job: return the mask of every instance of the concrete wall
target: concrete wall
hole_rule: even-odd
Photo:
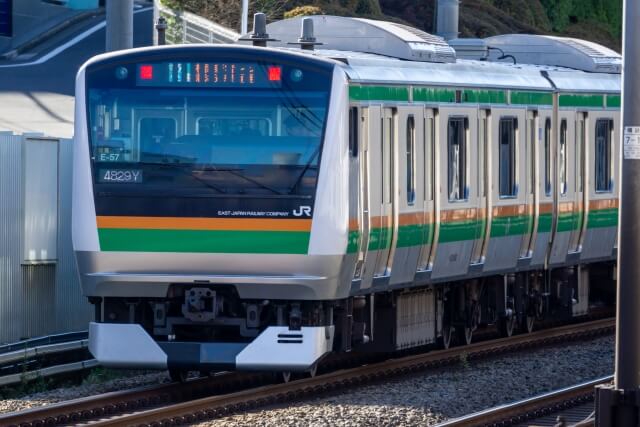
[[[85,330],[93,315],[91,306],[81,292],[71,241],[71,203],[72,139],[31,138],[5,133],[0,135],[0,343],[9,342],[23,338],[76,330]],[[48,221],[52,216],[50,212],[42,216],[48,222],[36,225],[44,233],[52,233],[57,243],[55,258],[41,261],[25,260],[25,245],[37,245],[41,243],[28,241],[25,231],[39,221],[38,212],[24,212],[30,209],[29,203],[25,203],[25,175],[35,173],[47,167],[56,167],[59,179],[44,190],[57,192],[57,212],[53,215],[54,221]],[[37,165],[24,164],[25,144],[36,142],[57,145],[57,154]],[[25,224],[25,218],[29,218],[29,224]]]

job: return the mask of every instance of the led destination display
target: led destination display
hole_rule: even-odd
[[[218,62],[161,62],[163,63],[143,64],[138,64],[136,78],[138,86],[161,87],[179,86],[184,87],[241,87],[248,86],[258,88],[280,88],[282,78],[282,67],[273,65],[264,65],[256,63]]]

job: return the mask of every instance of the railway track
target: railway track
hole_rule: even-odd
[[[593,411],[594,391],[595,386],[612,381],[613,377],[609,376],[595,380],[508,404],[485,410],[438,424],[437,427],[516,426],[545,426],[566,425],[586,427],[594,425],[594,420],[590,416]]]
[[[80,399],[14,413],[0,415],[0,425],[31,426],[51,426],[82,422],[103,426],[148,425],[181,425],[218,417],[271,404],[281,403],[342,388],[422,370],[460,363],[461,360],[476,360],[516,351],[598,336],[614,332],[615,319],[602,319],[586,323],[569,325],[528,334],[476,343],[471,345],[404,357],[349,369],[345,369],[287,383],[277,384],[268,384],[270,376],[261,374],[231,373],[217,375],[212,378],[193,380],[183,384],[168,384],[152,387],[147,387]]]

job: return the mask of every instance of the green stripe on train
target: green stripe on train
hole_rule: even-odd
[[[384,228],[372,228],[369,237],[368,251],[376,250],[381,250],[386,249],[390,247],[391,239],[391,228],[382,227]]]
[[[559,99],[559,107],[587,107],[604,108],[604,95],[575,94],[560,94]]]
[[[441,223],[438,243],[449,243],[483,238],[485,219]],[[499,217],[492,219],[490,238],[496,238],[523,235],[532,231],[533,223],[533,216],[525,215],[515,216]],[[433,224],[415,225],[401,226],[398,231],[398,240],[397,247],[406,247],[431,244],[433,240],[434,228]],[[618,222],[618,212],[617,208],[590,211],[588,217],[588,229],[610,227],[616,227]],[[371,231],[368,251],[386,249],[390,247],[392,230],[388,228],[375,228]],[[582,213],[569,213],[561,214],[558,220],[558,232],[563,232],[576,230],[582,228]],[[538,224],[538,233],[547,233],[551,231],[552,225],[552,213],[544,213],[539,215]],[[350,231],[349,236],[348,254],[357,251],[359,234],[357,231]]]
[[[203,230],[165,230],[143,229],[99,229],[98,232],[101,251],[159,252],[227,253],[295,254],[307,254],[310,237],[310,233],[305,231],[251,231]]]
[[[456,103],[456,90],[452,89],[432,88],[417,87],[413,89],[413,100],[422,102],[445,103]]]
[[[593,210],[588,212],[588,228],[595,228],[616,227],[618,224],[618,208],[609,208],[607,209]]]
[[[607,103],[607,107],[610,108],[620,108],[621,106],[621,96],[619,95],[607,95],[606,101]]]
[[[510,95],[510,100],[511,104],[520,105],[553,105],[553,93],[537,92],[530,92],[512,91]]]
[[[480,220],[469,220],[454,222],[445,222],[440,224],[440,231],[438,239],[438,243],[447,243],[468,240],[474,240],[481,237],[485,226],[486,221],[484,219]]]
[[[360,232],[357,230],[351,230],[348,234],[347,253],[353,253],[357,252],[360,244]]]
[[[408,87],[374,86],[349,86],[349,96],[351,100],[379,100],[402,101],[409,101],[409,92]]]
[[[512,216],[496,217],[492,219],[490,235],[491,238],[498,237],[504,237],[509,236],[522,235],[531,231],[533,223],[533,217],[528,215],[516,215]]]
[[[422,245],[431,243],[433,236],[433,224],[415,224],[413,225],[408,225],[400,226],[398,232],[398,240],[397,247],[406,247]]]
[[[552,226],[552,215],[549,211],[549,213],[543,213],[539,215],[538,224],[538,233],[542,233],[551,232]]]
[[[558,216],[557,229],[558,232],[564,232],[576,230],[580,228],[582,224],[582,212],[576,213],[562,213]]]

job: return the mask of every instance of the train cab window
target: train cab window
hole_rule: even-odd
[[[559,164],[560,168],[559,173],[559,190],[561,195],[565,195],[567,192],[567,126],[567,122],[564,118],[561,122],[560,130],[559,147]]]
[[[551,119],[547,118],[545,121],[544,140],[544,152],[545,164],[544,175],[545,195],[550,196],[551,194]]]
[[[450,201],[466,200],[466,181],[466,146],[468,118],[450,118],[448,124],[448,192]]]
[[[596,192],[609,192],[612,190],[611,181],[611,136],[613,128],[611,119],[600,119],[596,121],[595,160],[595,188]]]
[[[499,124],[499,192],[500,197],[513,197],[517,195],[516,174],[516,142],[517,118],[501,118]]]
[[[409,205],[413,205],[415,201],[415,120],[412,115],[407,117],[406,133],[406,180],[407,202]]]

